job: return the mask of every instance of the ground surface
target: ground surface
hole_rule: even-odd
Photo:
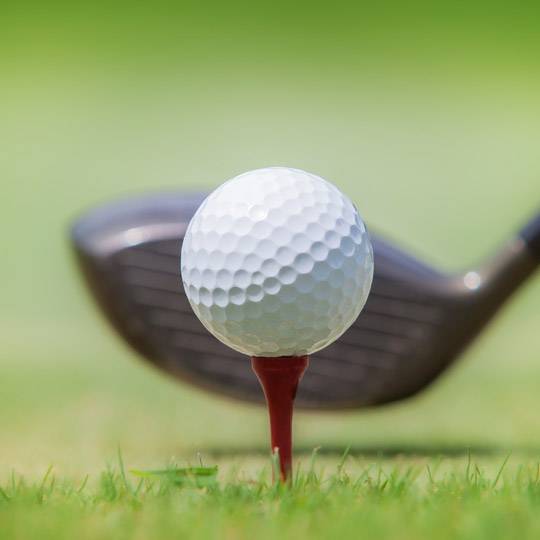
[[[465,459],[355,459],[344,456],[340,460],[310,459],[297,473],[291,487],[271,485],[267,468],[259,461],[252,464],[256,473],[234,471],[222,472],[217,479],[210,477],[184,478],[180,485],[172,468],[165,480],[140,479],[126,469],[121,458],[94,479],[85,478],[76,482],[58,479],[50,469],[40,480],[30,484],[14,474],[0,491],[0,528],[3,538],[110,538],[261,538],[389,538],[418,539],[483,538],[487,539],[536,538],[540,532],[540,463],[521,459],[518,467],[504,460],[480,460],[480,464],[470,456]]]
[[[271,11],[220,9],[210,12],[186,5],[171,15],[168,8],[147,10],[86,8],[51,4],[46,9],[6,8],[0,33],[2,80],[0,87],[0,247],[0,538],[247,538],[347,538],[537,538],[540,532],[538,470],[540,459],[540,279],[532,280],[500,314],[485,334],[439,382],[418,398],[378,410],[330,414],[299,414],[296,418],[296,446],[303,473],[291,491],[277,493],[271,486],[264,410],[217,398],[170,380],[137,361],[101,320],[76,274],[67,240],[67,225],[84,207],[129,193],[168,188],[207,189],[246,169],[276,164],[305,168],[332,180],[353,198],[370,226],[385,233],[429,261],[452,270],[476,263],[519,227],[539,204],[540,90],[536,18],[524,12],[509,17],[492,5],[460,14],[442,7],[438,13],[422,8],[418,20],[409,6],[386,13],[305,10]],[[217,481],[203,488],[150,479],[140,486],[130,470],[199,463],[198,451],[205,465],[219,465]],[[121,475],[117,449],[121,448],[126,478]],[[351,447],[343,469],[337,469],[346,447]],[[320,447],[310,476],[310,455]]]

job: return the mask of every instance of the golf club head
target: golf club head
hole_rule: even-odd
[[[375,234],[371,234],[375,260],[375,271],[371,293],[364,309],[352,327],[334,344],[313,356],[298,391],[296,406],[308,409],[349,409],[383,404],[411,396],[423,388],[439,375],[478,332],[512,291],[536,267],[523,246],[513,244],[500,256],[476,273],[452,276],[434,270]],[[102,206],[81,217],[72,227],[71,238],[81,270],[100,307],[121,336],[148,361],[173,376],[216,393],[248,401],[263,403],[264,399],[248,358],[228,348],[210,335],[193,313],[183,289],[179,273],[179,256],[184,235],[189,221],[206,195],[173,192],[128,199]],[[508,277],[497,282],[500,273]]]

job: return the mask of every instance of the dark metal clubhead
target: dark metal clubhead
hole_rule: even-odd
[[[540,213],[494,257],[475,270],[453,275],[437,272],[376,235],[371,235],[375,257],[375,272],[371,294],[363,311],[352,327],[333,345],[313,356],[298,392],[297,406],[311,409],[344,409],[378,405],[406,398],[422,390],[452,363],[514,291],[535,271],[540,261]],[[80,266],[99,304],[118,332],[148,361],[178,378],[217,393],[248,401],[264,402],[260,387],[251,370],[249,359],[222,344],[209,334],[193,313],[184,293],[179,274],[179,254],[186,227],[205,195],[200,194],[166,193],[112,203],[96,209],[79,219],[72,228],[72,240]]]

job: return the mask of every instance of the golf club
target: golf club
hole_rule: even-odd
[[[536,270],[540,262],[540,214],[537,214],[518,234],[501,247],[495,255],[474,269],[454,274],[442,273],[419,261],[376,234],[371,233],[375,262],[375,271],[371,293],[363,311],[350,329],[335,343],[312,357],[296,399],[297,406],[306,409],[350,409],[383,404],[406,398],[422,390],[448,367],[475,337],[514,291]],[[209,334],[193,313],[181,285],[179,274],[179,254],[186,227],[205,195],[173,192],[132,198],[107,204],[84,215],[72,227],[71,238],[79,264],[89,286],[108,319],[129,344],[151,363],[178,378],[217,393],[240,399],[262,403],[264,399],[258,383],[243,355],[228,348]]]

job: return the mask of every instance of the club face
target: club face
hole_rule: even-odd
[[[191,217],[205,196],[170,193],[111,204],[91,212],[76,223],[72,230],[72,239],[80,266],[100,306],[116,329],[145,359],[173,376],[217,393],[244,400],[262,403],[263,397],[257,380],[246,357],[230,349],[212,337],[194,315],[184,293],[179,274],[179,254],[184,233]],[[313,356],[297,395],[297,405],[302,408],[321,409],[342,409],[377,405],[405,398],[419,391],[438,375],[455,357],[466,340],[458,327],[459,315],[470,298],[452,280],[414,259],[377,236],[372,234],[375,258],[375,272],[371,294],[363,311],[353,326],[333,345]]]

